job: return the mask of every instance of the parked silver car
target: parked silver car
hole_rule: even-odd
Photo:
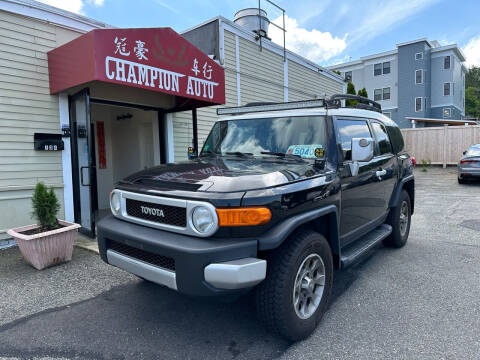
[[[480,144],[476,144],[471,146],[467,151],[464,151],[463,155],[459,161],[458,166],[458,183],[465,183],[466,180],[475,178],[480,179]]]

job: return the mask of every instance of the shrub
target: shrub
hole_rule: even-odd
[[[421,160],[422,168],[422,172],[426,172],[428,171],[427,166],[431,164],[430,160],[421,159],[423,160]]]
[[[59,226],[57,218],[57,214],[60,208],[60,204],[54,192],[53,186],[49,189],[42,183],[37,183],[32,199],[32,205],[33,209],[32,216],[37,219],[39,224],[42,231],[47,231],[57,229]]]

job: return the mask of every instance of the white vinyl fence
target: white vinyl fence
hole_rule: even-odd
[[[480,125],[470,126],[446,126],[440,127],[434,127],[403,129],[401,130],[405,141],[406,148],[410,155],[414,156],[419,165],[422,160],[445,167],[448,165],[453,165],[457,164],[459,159],[462,155],[463,151],[467,150],[470,145],[480,143]]]

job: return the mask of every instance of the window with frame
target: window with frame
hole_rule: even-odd
[[[345,81],[352,81],[352,71],[346,71],[344,74]]]
[[[416,97],[415,100],[415,112],[419,112],[422,111],[422,97]]]
[[[446,96],[450,96],[450,92],[451,88],[450,90],[451,85],[450,82],[446,82],[445,84],[444,82],[443,91],[443,95]]]
[[[382,75],[382,63],[376,63],[378,64],[374,64],[374,76],[377,76]]]
[[[374,101],[378,101],[382,100],[382,89],[374,89]]]
[[[415,60],[422,60],[423,58],[423,52],[418,52],[420,53],[416,53],[415,56]]]
[[[337,119],[337,125],[338,131],[337,138],[341,148],[343,156],[343,160],[346,161],[351,160],[351,144],[353,138],[371,138],[372,136],[370,130],[366,121],[362,120],[355,120]]]
[[[390,72],[390,61],[386,62],[384,62],[383,65],[383,74],[389,74]]]
[[[391,112],[385,112],[382,114],[391,119]]]
[[[381,124],[377,122],[372,122],[371,125],[378,145],[379,155],[387,154],[392,152],[391,144],[388,135],[386,128]]]
[[[451,65],[451,55],[450,57],[449,55],[444,57],[444,69],[450,69]]]
[[[383,88],[383,100],[389,100],[390,98],[390,87],[386,87],[388,88]]]
[[[415,83],[418,84],[422,84],[423,82],[423,69],[417,69],[419,70],[415,70]]]

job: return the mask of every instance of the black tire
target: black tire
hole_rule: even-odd
[[[460,178],[459,176],[457,179],[459,184],[464,184],[467,182],[465,180]]]
[[[267,278],[256,288],[255,300],[257,312],[260,319],[268,329],[290,341],[297,341],[306,338],[313,332],[320,321],[326,309],[333,282],[333,261],[330,247],[325,238],[318,233],[308,230],[299,230],[290,236],[281,247],[271,252],[267,257]],[[301,266],[308,261],[317,261],[319,256],[322,260],[325,274],[323,289],[317,307],[308,318],[302,319],[297,313],[294,303],[295,294],[300,294],[294,290],[297,276],[299,275]],[[321,286],[313,285],[314,291],[321,291]]]
[[[392,234],[383,241],[386,246],[390,247],[399,248],[403,247],[406,243],[408,239],[410,229],[411,221],[411,203],[410,198],[406,190],[402,190],[400,197],[398,206],[390,210],[389,218],[387,222],[392,226]],[[402,206],[406,206],[408,212],[407,219],[406,229],[402,228],[401,214],[402,212]]]

